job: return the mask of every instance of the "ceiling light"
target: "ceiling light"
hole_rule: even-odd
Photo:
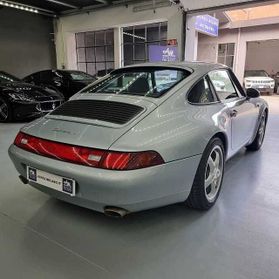
[[[39,10],[35,7],[25,6],[27,5],[22,5],[18,3],[10,1],[4,1],[0,0],[0,5],[21,10],[35,13],[39,13]]]

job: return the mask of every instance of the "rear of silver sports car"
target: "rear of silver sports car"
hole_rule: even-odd
[[[133,99],[127,101],[127,98],[112,97],[110,102],[99,97],[95,99],[74,100],[66,103],[49,115],[27,125],[22,129],[9,149],[9,154],[19,174],[22,181],[52,196],[65,201],[112,215],[123,214],[130,212],[137,211],[183,201],[187,198],[198,161],[193,164],[193,158],[170,162],[156,150],[119,150],[117,142],[152,111],[156,110],[156,105],[151,102]],[[94,110],[96,115],[91,115]],[[80,117],[86,115],[86,119]]]

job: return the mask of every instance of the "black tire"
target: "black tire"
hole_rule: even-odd
[[[260,149],[263,143],[263,142],[265,135],[266,126],[267,118],[267,113],[265,112],[261,115],[260,121],[256,136],[252,143],[246,146],[246,149],[250,151],[256,151]],[[265,126],[262,126],[263,125]]]
[[[10,105],[5,99],[1,98],[0,98],[0,122],[10,122],[12,119],[12,110]]]
[[[223,143],[220,138],[216,137],[211,139],[206,148],[203,154],[195,176],[191,191],[186,201],[186,205],[192,208],[202,210],[207,210],[211,208],[215,203],[218,198],[221,188],[223,180],[225,155]],[[206,192],[207,191],[206,184],[206,178],[208,170],[209,165],[208,164],[209,158],[213,151],[217,148],[222,154],[222,163],[220,163],[222,170],[220,173],[220,178],[218,188],[216,191],[215,197],[211,200],[208,199]],[[213,187],[211,183],[210,187]]]

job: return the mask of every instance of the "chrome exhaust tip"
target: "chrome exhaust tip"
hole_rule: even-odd
[[[120,218],[122,218],[128,214],[130,213],[125,209],[116,207],[108,206],[104,208],[104,214],[109,217]]]

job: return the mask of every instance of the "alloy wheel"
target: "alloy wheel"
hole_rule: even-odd
[[[258,132],[259,134],[258,141],[259,145],[261,145],[263,141],[265,133],[266,119],[266,115],[264,114],[261,118],[261,120]]]
[[[209,202],[213,202],[215,199],[218,193],[222,181],[224,164],[223,152],[220,146],[216,145],[212,150],[209,156],[207,163],[205,174],[204,188],[206,197]]]

